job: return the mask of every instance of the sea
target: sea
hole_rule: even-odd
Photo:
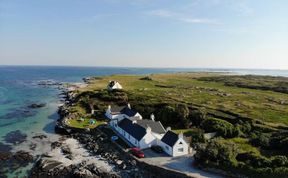
[[[24,66],[0,66],[0,151],[7,150],[7,146],[13,151],[23,150],[31,148],[32,143],[36,146],[34,153],[39,155],[43,153],[47,152],[45,144],[51,143],[57,136],[54,132],[54,128],[55,122],[58,118],[57,110],[60,103],[60,90],[54,86],[47,86],[39,85],[39,82],[49,80],[57,82],[81,82],[84,77],[95,76],[102,76],[116,74],[141,74],[164,73],[189,72],[224,72],[243,75],[249,74],[262,75],[281,76],[288,77],[288,70],[264,70],[242,69],[219,69],[197,68],[142,68],[108,67],[78,67]],[[9,177],[23,177],[27,175],[27,171],[32,168],[33,163],[12,171],[6,171],[5,175]],[[43,134],[48,137],[45,142],[38,142],[32,137]],[[35,103],[45,103],[46,105],[41,108],[29,108],[30,105]],[[1,170],[0,175],[1,178]]]

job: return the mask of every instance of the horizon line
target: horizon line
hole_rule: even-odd
[[[164,67],[148,66],[106,66],[102,65],[104,66],[98,65],[100,66],[94,65],[48,65],[42,64],[44,65],[34,64],[25,65],[21,64],[0,64],[1,67],[71,67],[96,68],[121,68],[147,69],[200,69],[219,70],[271,70],[288,71],[288,67],[287,69],[267,68],[250,68],[238,67],[240,68],[234,67],[174,67],[168,66]]]

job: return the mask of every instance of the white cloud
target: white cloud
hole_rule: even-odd
[[[162,9],[156,9],[158,10],[153,10],[145,13],[147,14],[147,15],[160,17],[161,18],[165,18],[177,21],[193,24],[219,24],[216,20],[212,19],[200,18],[195,18],[188,15],[176,12],[166,10]]]

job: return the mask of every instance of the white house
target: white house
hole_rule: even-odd
[[[166,132],[166,131],[160,121],[157,122],[153,120],[149,120],[145,119],[141,120],[132,118],[128,119],[129,118],[125,118],[118,123],[113,126],[113,128],[129,142],[134,146],[143,149],[151,147],[152,145],[156,145],[161,141],[157,138],[162,137],[163,137]]]
[[[122,89],[122,87],[119,82],[115,81],[109,81],[107,88],[109,91],[117,90],[118,89]]]
[[[131,118],[138,119],[138,120],[142,119],[142,116],[136,111],[132,109],[131,108],[130,104],[126,105],[128,106],[114,106],[112,107],[109,105],[106,111],[105,116],[110,119],[110,125],[112,125],[112,126],[116,123],[120,122],[122,119],[127,118]]]
[[[162,138],[159,145],[163,148],[166,153],[174,157],[175,156],[180,156],[188,154],[189,150],[189,144],[184,140],[183,135],[182,133],[178,134],[175,133],[169,130],[168,130]]]

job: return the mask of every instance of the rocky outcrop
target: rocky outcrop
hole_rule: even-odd
[[[11,172],[15,172],[19,168],[27,166],[28,164],[33,162],[34,159],[32,155],[29,153],[25,151],[19,151],[15,153],[14,153],[7,151],[0,151],[0,177],[4,176],[9,173]]]

